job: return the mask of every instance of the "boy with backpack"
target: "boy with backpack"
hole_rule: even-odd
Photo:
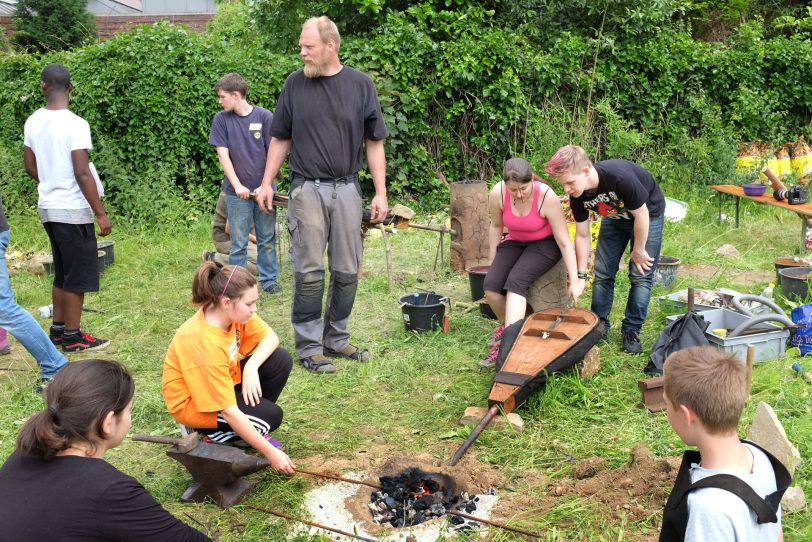
[[[708,346],[686,348],[670,355],[664,365],[664,394],[669,423],[684,443],[700,449],[685,451],[673,490],[664,510],[660,541],[702,541],[773,542],[783,540],[780,501],[790,482],[790,476],[783,464],[765,450],[751,442],[738,439],[737,428],[750,388],[750,367],[733,354]]]

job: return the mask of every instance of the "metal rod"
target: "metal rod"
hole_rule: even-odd
[[[388,293],[392,294],[392,254],[390,242],[386,228],[381,224],[377,224],[376,226],[381,232],[385,249],[386,263],[387,277]]]
[[[478,436],[485,428],[499,411],[499,405],[494,403],[482,419],[462,445],[457,450],[449,462],[449,466],[454,466],[471,445]]]
[[[155,443],[175,445],[181,443],[182,439],[172,437],[158,436],[139,434],[133,434],[130,438],[135,441],[139,441]]]
[[[308,475],[336,480],[346,482],[362,485],[368,486],[377,489],[381,489],[380,485],[375,483],[361,480],[350,479],[336,475],[305,470],[296,467],[295,472]]]
[[[446,513],[452,515],[486,524],[491,526],[510,531],[525,535],[526,536],[534,538],[543,538],[539,534],[523,530],[488,520],[466,514],[458,511],[446,510]]]
[[[247,507],[256,510],[279,517],[285,519],[305,524],[314,527],[364,541],[369,542],[377,542],[377,540],[331,527],[325,526],[325,525],[290,516],[282,513],[259,507],[252,505],[247,505]]]

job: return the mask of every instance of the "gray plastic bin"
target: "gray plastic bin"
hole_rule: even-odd
[[[746,359],[747,346],[752,343],[755,347],[755,362],[785,357],[786,345],[791,331],[768,322],[756,324],[739,337],[721,337],[711,331],[720,328],[726,329],[730,332],[741,324],[751,319],[751,317],[726,308],[720,308],[698,312],[709,324],[705,335],[712,345],[723,351],[736,353],[742,360]],[[669,323],[680,317],[680,315],[666,317]]]

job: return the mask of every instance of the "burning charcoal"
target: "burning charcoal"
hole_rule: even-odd
[[[433,494],[432,504],[439,504],[443,502],[443,494],[440,492],[438,492]]]
[[[425,481],[424,482],[424,486],[428,491],[432,493],[436,492],[440,489],[440,485],[435,481],[430,479]]]
[[[387,497],[384,501],[385,505],[389,508],[396,508],[397,504],[396,500],[395,499],[391,497]]]
[[[451,516],[450,521],[453,525],[459,525],[465,522],[464,518],[457,516]]]
[[[392,519],[391,525],[395,528],[399,528],[403,526],[404,522],[403,518],[397,518],[393,520]]]
[[[432,505],[434,501],[434,497],[431,495],[425,495],[417,500],[414,504],[414,510],[423,510],[427,509]]]
[[[421,512],[417,512],[414,516],[412,522],[413,526],[424,522],[426,519],[423,513]]]

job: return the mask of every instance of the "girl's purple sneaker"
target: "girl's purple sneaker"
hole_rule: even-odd
[[[265,436],[264,434],[264,439],[273,446],[278,449],[284,451],[285,447],[283,443],[277,440],[267,433]]]

